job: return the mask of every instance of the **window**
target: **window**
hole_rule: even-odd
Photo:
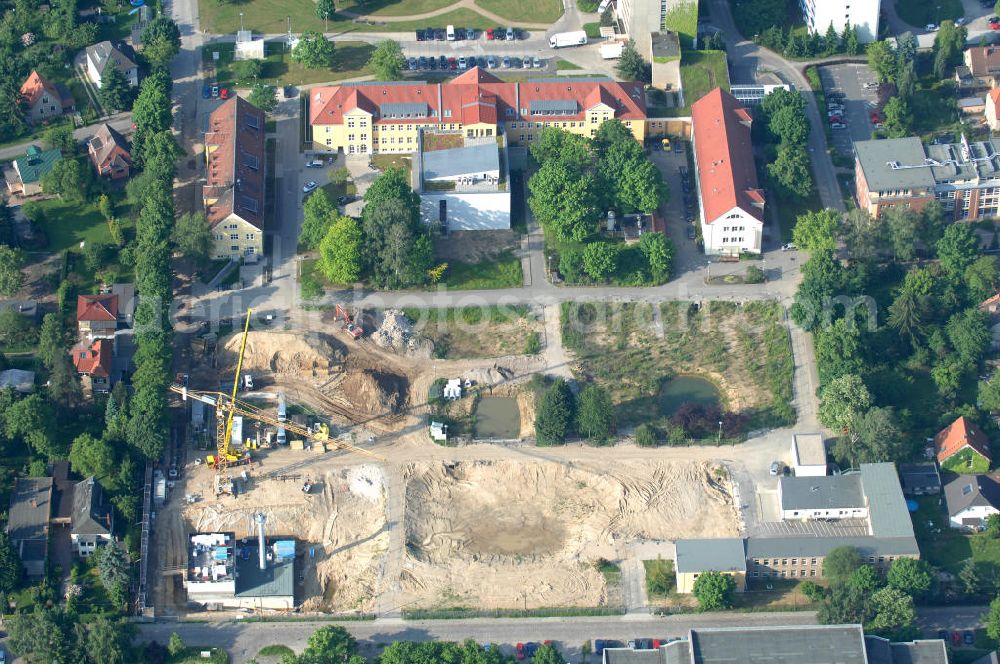
[[[255,240],[255,234],[253,233],[247,233],[245,237],[246,240]]]
[[[229,239],[234,241],[239,239],[239,234],[237,233],[231,233]]]
[[[246,118],[246,122],[247,126],[253,129],[259,129],[259,117],[253,114],[248,114]]]
[[[234,252],[238,252],[240,248],[239,247],[238,245],[231,245],[230,250]]]

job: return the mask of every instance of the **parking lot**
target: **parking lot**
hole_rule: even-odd
[[[488,31],[467,31],[456,25],[456,36],[464,34],[465,38],[452,40],[436,38],[445,35],[445,31],[425,30],[422,39],[401,41],[404,55],[417,60],[416,67],[408,67],[412,71],[428,72],[437,71],[462,71],[461,58],[465,58],[466,69],[477,65],[485,69],[533,70],[538,72],[555,73],[554,61],[559,49],[551,49],[544,33],[515,30],[512,39],[507,39],[509,28],[499,27],[493,29],[494,39],[489,39]],[[427,32],[433,33],[431,39],[427,39]],[[420,63],[420,58],[425,58],[424,62]]]
[[[748,535],[758,537],[808,536],[829,537],[857,537],[869,535],[867,519],[817,520],[781,520],[777,490],[766,490],[759,487],[756,497],[759,519],[747,519]]]
[[[845,127],[832,129],[834,147],[843,155],[850,157],[853,153],[853,142],[871,139],[872,131],[876,128],[871,114],[878,111],[878,93],[874,74],[867,65],[853,64],[843,64],[819,68],[819,70],[828,105],[837,101],[830,95],[843,95],[840,103],[842,109],[840,118]]]
[[[661,145],[655,145],[651,155],[653,163],[658,167],[670,191],[670,198],[664,207],[667,233],[676,248],[674,259],[674,267],[675,275],[704,268],[707,260],[692,237],[695,228],[689,220],[697,220],[698,213],[697,196],[695,182],[688,170],[688,164],[684,141],[675,141],[671,149],[663,149]],[[686,184],[683,173],[687,173]],[[676,151],[678,145],[682,148]]]
[[[487,54],[483,55],[450,53],[435,55],[409,55],[407,62],[407,70],[416,72],[451,71],[459,72],[478,66],[482,69],[499,70],[529,70],[539,72],[556,71],[552,60],[524,54],[514,55]]]

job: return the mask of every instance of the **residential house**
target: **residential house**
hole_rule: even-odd
[[[856,29],[858,40],[864,44],[879,39],[880,0],[798,0],[804,22],[811,33],[823,36],[832,24],[838,32],[843,32],[844,25],[851,25]]]
[[[14,548],[21,560],[28,577],[40,577],[45,575],[48,549],[48,531],[50,511],[52,502],[53,481],[51,477],[39,478],[16,478],[11,496],[6,531]]]
[[[987,519],[990,515],[1000,513],[1000,487],[994,479],[985,475],[960,475],[952,477],[943,487],[949,516],[949,525],[953,528],[965,528],[980,529],[984,527]]]
[[[79,295],[77,305],[77,321],[79,334],[82,339],[91,339],[100,337],[113,338],[118,325],[118,296],[114,294],[103,294],[99,295]]]
[[[743,592],[746,583],[747,559],[744,540],[740,538],[723,538],[719,539],[705,539],[677,540],[675,552],[675,565],[677,593],[692,593],[695,582],[699,575],[709,572],[718,572],[733,577],[737,591]]]
[[[101,486],[92,476],[74,484],[72,509],[71,540],[74,553],[82,557],[87,557],[94,553],[98,547],[112,541],[113,516],[111,507],[107,501]]]
[[[84,394],[88,396],[95,394],[109,392],[113,385],[112,377],[113,365],[113,340],[106,338],[96,338],[90,343],[82,342],[70,350],[73,365],[80,376]]]
[[[20,88],[20,95],[25,104],[27,111],[27,119],[33,124],[44,123],[75,111],[75,101],[72,95],[64,85],[52,83],[38,74],[37,70],[33,70]]]
[[[203,192],[203,200],[213,237],[213,258],[238,260],[242,257],[253,260],[263,252],[263,237],[265,198],[265,114],[241,97],[235,97],[219,105],[209,116],[209,127],[205,137],[207,176]]]
[[[0,301],[0,311],[4,311],[9,309],[14,311],[23,317],[36,324],[39,322],[39,312],[36,300],[7,300],[5,301]]]
[[[138,67],[134,53],[131,47],[124,43],[115,44],[106,40],[86,48],[85,55],[87,77],[98,88],[102,87],[102,79],[108,66],[115,66],[123,73],[128,84],[133,87],[138,86]]]
[[[795,433],[792,441],[791,450],[792,468],[796,477],[823,476],[827,475],[827,458],[825,445],[822,434],[818,433],[805,434]]]
[[[9,193],[28,197],[42,192],[42,178],[51,171],[55,164],[62,160],[62,154],[60,150],[54,149],[44,151],[34,145],[30,145],[26,150],[25,156],[15,159],[10,169],[4,170]]]
[[[796,477],[784,476],[779,478],[778,494],[782,519],[862,519],[867,517],[868,512],[859,473],[848,473],[836,476]]]
[[[943,470],[949,470],[953,472],[974,472],[977,466],[984,471],[989,468],[992,461],[988,438],[976,424],[962,416],[936,435],[934,442],[937,460]]]
[[[899,465],[899,475],[904,495],[910,496],[935,495],[940,494],[942,486],[940,474],[935,462]]]
[[[899,206],[921,211],[931,200],[939,201],[950,219],[971,221],[998,216],[1000,204],[1000,139],[969,142],[964,135],[959,143],[923,145],[918,137],[863,141],[855,142],[855,195],[859,205],[877,219],[885,208]]]
[[[362,82],[312,88],[309,93],[309,122],[314,150],[351,154],[414,153],[418,148],[418,129],[456,132],[468,138],[494,137],[503,134],[507,145],[527,145],[533,142],[545,127],[558,127],[574,134],[593,137],[601,123],[612,118],[620,120],[641,143],[645,139],[646,121],[645,95],[642,84],[588,79],[550,81],[504,82],[476,66],[449,82],[431,84],[416,82]]]
[[[617,646],[603,650],[601,664],[720,664],[724,663],[813,664],[948,664],[946,642],[940,638],[893,643],[881,637],[864,635],[861,624],[848,625],[788,625],[757,627],[731,627],[691,628],[681,639],[657,640],[650,650]]]
[[[132,283],[117,283],[112,285],[110,292],[118,298],[118,320],[119,324],[131,327],[133,324],[137,299],[135,285]]]
[[[742,253],[760,254],[763,231],[765,197],[758,184],[751,140],[752,116],[734,97],[719,87],[692,104],[691,111],[696,183],[698,187],[701,225],[705,253],[736,256]]]
[[[954,79],[959,89],[964,90],[975,87],[975,80],[972,76],[971,71],[968,66],[963,65],[955,67]]]
[[[976,46],[965,50],[963,54],[963,60],[972,78],[972,86],[990,89],[997,87],[997,77],[1000,73],[1000,48],[993,46]]]
[[[129,143],[120,133],[106,123],[101,125],[87,143],[89,157],[99,176],[107,178],[114,181],[128,178],[131,171],[132,162]]]
[[[415,167],[420,176],[415,189],[420,196],[422,217],[428,222],[437,222],[446,230],[493,230],[510,229],[511,199],[507,167],[508,159],[503,156],[504,150],[495,137],[470,139],[448,133],[444,137],[458,139],[459,146],[433,149],[440,135],[422,131],[418,133],[421,148],[416,154]]]

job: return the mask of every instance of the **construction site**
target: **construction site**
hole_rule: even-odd
[[[198,449],[197,424],[190,424],[180,470],[156,516],[152,545],[156,553],[154,604],[161,615],[180,615],[192,610],[223,609],[226,603],[197,602],[185,588],[185,574],[190,578],[191,534],[233,534],[235,550],[249,557],[263,516],[268,541],[296,540],[293,610],[342,614],[398,613],[405,609],[470,607],[480,609],[613,606],[621,599],[595,565],[597,559],[622,560],[633,543],[736,535],[738,518],[726,469],[710,461],[617,459],[594,448],[568,449],[562,459],[536,456],[526,443],[438,445],[429,437],[427,397],[436,380],[462,378],[464,383],[508,395],[551,361],[547,354],[461,360],[426,360],[426,343],[395,314],[364,323],[366,333],[357,338],[343,326],[331,325],[325,335],[248,329],[218,339],[214,357],[191,370],[188,387],[172,386],[179,397],[197,403],[214,401],[222,412],[241,418],[242,448]],[[229,440],[234,425],[223,417],[216,424],[207,418],[201,428]],[[530,430],[532,402],[521,392],[521,435]],[[240,375],[238,399],[224,394]],[[181,400],[177,402],[189,419],[197,409]],[[288,444],[276,444],[275,430],[287,433]],[[231,605],[267,609],[261,601]],[[203,386],[220,392],[197,392]]]

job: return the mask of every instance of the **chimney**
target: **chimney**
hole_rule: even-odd
[[[256,520],[258,529],[259,549],[259,570],[265,570],[266,568],[265,540],[264,527],[266,517],[264,513],[256,513]]]

